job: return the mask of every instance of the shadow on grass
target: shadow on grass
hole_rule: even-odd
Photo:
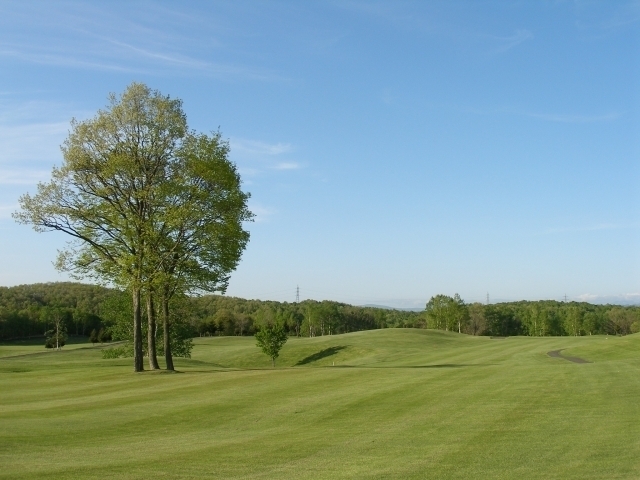
[[[299,361],[295,364],[296,366],[305,365],[322,359],[336,354],[341,350],[346,349],[346,346],[333,346],[335,347],[330,347],[308,356],[303,359]]]
[[[546,353],[550,357],[557,358],[561,358],[568,361],[575,363],[582,364],[591,363],[593,363],[589,361],[581,358],[568,356],[564,356],[561,352],[565,349],[559,349],[561,350],[550,351]]]

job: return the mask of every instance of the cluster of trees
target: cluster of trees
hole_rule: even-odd
[[[634,306],[624,307],[612,305],[596,305],[583,302],[531,301],[508,302],[488,305],[477,303],[465,304],[457,294],[453,297],[438,295],[431,298],[426,306],[425,313],[427,327],[461,332],[476,335],[507,336],[517,335],[540,336],[559,336],[566,335],[575,336],[601,334],[624,335],[640,331],[640,307]]]
[[[70,134],[62,146],[63,162],[61,167],[53,169],[51,182],[39,184],[36,195],[25,194],[19,200],[20,210],[13,215],[18,222],[33,226],[36,231],[60,231],[72,237],[71,245],[59,255],[55,266],[79,278],[90,278],[128,292],[131,299],[132,319],[130,333],[135,372],[144,370],[143,357],[146,351],[151,369],[158,369],[157,350],[164,351],[167,369],[173,369],[171,339],[181,327],[172,325],[170,311],[173,300],[194,292],[225,292],[231,272],[235,269],[249,238],[242,223],[253,219],[247,205],[249,195],[241,191],[241,181],[235,165],[228,160],[229,145],[218,132],[211,135],[199,134],[189,130],[181,101],[161,94],[135,82],[121,96],[111,95],[109,105],[92,119],[72,122]],[[146,350],[143,344],[143,310],[146,310]]]

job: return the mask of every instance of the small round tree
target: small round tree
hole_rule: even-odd
[[[275,367],[275,359],[279,356],[279,352],[287,340],[287,333],[281,325],[264,325],[255,335],[257,342],[257,346],[261,348],[264,353],[271,358],[273,367]]]

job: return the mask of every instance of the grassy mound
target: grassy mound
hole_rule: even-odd
[[[251,338],[196,338],[193,359],[177,359],[178,375],[131,374],[131,359],[102,360],[99,347],[73,344],[59,352],[45,351],[41,345],[0,346],[0,478],[154,478],[530,478],[640,478],[640,370],[640,336],[621,337],[488,338],[425,330],[393,329],[302,339],[289,339],[274,370]],[[562,349],[564,355],[587,359],[594,363],[578,364],[547,356],[547,352]]]

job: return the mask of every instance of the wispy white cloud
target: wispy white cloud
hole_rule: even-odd
[[[60,147],[69,131],[69,119],[75,115],[82,118],[82,112],[75,111],[68,105],[47,101],[16,102],[15,100],[2,98],[0,102],[0,184],[2,193],[12,192],[11,186],[33,186],[50,178],[52,165],[61,163],[62,157]],[[64,121],[57,120],[66,117]]]
[[[0,220],[10,219],[11,218],[11,214],[16,211],[19,207],[19,205],[17,204],[0,204]]]
[[[278,170],[293,170],[300,169],[301,165],[295,162],[282,162],[273,166],[272,168]]]
[[[238,170],[241,176],[254,176],[260,173],[260,170],[255,168],[245,167],[239,167]]]
[[[244,154],[273,156],[291,152],[293,149],[291,145],[292,144],[279,142],[274,144],[252,140],[248,140],[236,138],[230,140],[232,152],[237,151],[244,153]]]
[[[157,64],[167,66],[172,68],[179,67],[183,69],[198,71],[215,76],[244,77],[259,80],[289,80],[284,77],[276,74],[272,72],[235,65],[199,59],[173,51],[159,51],[108,38],[104,38],[105,41],[115,46],[131,52],[135,57],[139,57],[150,61]]]
[[[181,75],[197,72],[214,77],[231,77],[270,81],[290,81],[285,77],[272,72],[221,63],[200,60],[186,56],[165,52],[155,52],[121,42],[110,41],[115,45],[130,51],[134,55],[124,55],[116,51],[103,51],[102,55],[82,51],[66,53],[54,52],[30,51],[26,48],[12,48],[0,47],[0,57],[11,57],[25,62],[46,65],[129,73],[151,74],[156,73],[171,73]]]
[[[0,169],[0,185],[34,185],[49,178],[51,174],[51,170],[41,170],[24,168],[26,169]]]
[[[45,65],[84,68],[96,70],[114,71],[134,73],[144,73],[145,70],[128,66],[119,65],[103,61],[98,61],[85,59],[81,59],[68,55],[64,55],[53,53],[30,52],[13,48],[0,47],[0,57],[11,57],[25,62]]]
[[[394,27],[417,32],[436,33],[450,33],[453,27],[441,17],[435,19],[433,15],[426,15],[418,13],[415,9],[410,9],[407,4],[394,1],[348,1],[335,4],[338,8],[375,19],[379,21]]]
[[[612,122],[623,116],[622,113],[613,111],[608,113],[592,114],[558,113],[553,113],[533,112],[511,107],[484,108],[468,107],[455,107],[457,110],[473,114],[482,115],[513,115],[532,118],[549,122],[581,124],[605,122]]]
[[[504,37],[496,36],[490,37],[497,42],[499,46],[493,49],[490,53],[497,54],[506,52],[516,47],[526,41],[534,38],[533,34],[529,30],[523,29],[518,30],[512,35]]]
[[[250,211],[255,215],[254,221],[258,223],[265,223],[269,221],[277,212],[275,209],[251,202],[249,206]]]
[[[580,35],[589,40],[600,39],[613,35],[630,28],[635,28],[640,20],[640,0],[613,2],[605,2],[583,1],[574,0],[575,27]]]
[[[304,164],[287,157],[296,149],[289,143],[280,142],[274,143],[237,138],[231,138],[230,142],[232,158],[238,163],[240,175],[246,175],[252,177],[256,177],[267,170],[276,171],[290,171],[302,169]]]
[[[69,6],[61,5],[53,8],[33,8],[15,6],[6,12],[4,21],[0,20],[0,58],[12,58],[23,62],[72,68],[119,72],[181,76],[202,76],[229,79],[287,82],[292,80],[280,74],[268,65],[257,63],[254,58],[239,57],[237,46],[232,41],[220,42],[215,38],[221,35],[237,39],[238,30],[213,19],[194,21],[196,15],[182,15],[151,5],[145,5],[144,9],[132,5],[125,16],[120,10],[107,8],[94,4]]]
[[[0,98],[0,125],[5,124],[11,126],[22,125],[30,123],[53,123],[59,120],[65,120],[69,119],[73,116],[79,116],[79,112],[72,112],[69,105],[63,104],[58,102],[33,100],[18,102],[10,98]],[[14,97],[20,95],[14,91],[11,95]]]
[[[612,16],[612,17],[603,22],[602,27],[605,29],[616,29],[636,23],[640,21],[640,1],[635,1],[627,4],[618,9]]]
[[[22,163],[26,161],[45,161],[51,163],[61,159],[59,147],[66,136],[69,126],[68,122],[57,122],[55,123],[36,123],[12,126],[0,124],[0,164],[15,163]]]
[[[523,115],[547,121],[565,123],[585,123],[608,122],[613,121],[619,118],[622,114],[615,112],[610,112],[610,113],[598,115],[565,114],[524,113]]]
[[[187,56],[173,55],[168,53],[156,52],[142,48],[123,42],[107,38],[106,41],[116,46],[123,47],[141,56],[171,64],[200,69],[210,67],[210,63],[195,59]]]
[[[358,14],[375,19],[383,24],[387,25],[420,35],[435,36],[445,38],[456,44],[480,46],[480,50],[490,55],[497,55],[508,51],[535,37],[529,29],[523,28],[518,29],[509,35],[497,35],[484,32],[478,29],[476,24],[465,22],[455,17],[453,12],[446,8],[425,2],[421,4],[381,0],[376,1],[350,1],[337,3],[336,7]]]

